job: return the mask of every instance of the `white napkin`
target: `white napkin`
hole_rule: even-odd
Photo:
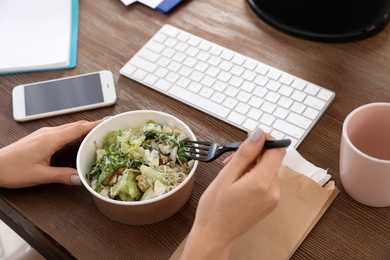
[[[312,179],[318,183],[322,186],[328,182],[331,177],[332,176],[327,173],[327,170],[318,167],[314,165],[301,156],[294,148],[290,147],[286,150],[286,154],[282,164],[289,167],[294,170],[303,174]]]

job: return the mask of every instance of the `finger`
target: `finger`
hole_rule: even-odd
[[[96,124],[96,125],[103,121],[104,120],[88,121],[84,120],[80,120],[78,121],[77,121],[61,125],[48,127],[43,127],[37,131],[47,132],[51,132],[66,131],[75,127],[77,127],[80,125],[86,124],[87,125],[92,124]]]
[[[90,122],[85,120],[84,120],[81,120],[77,121],[60,125],[56,126],[46,126],[41,128],[34,132],[47,132],[58,131],[64,129],[73,127],[76,124]]]
[[[263,147],[265,139],[263,134],[263,130],[261,128],[257,128],[251,132],[250,136],[244,141],[231,159],[229,163],[224,167],[222,171],[230,172],[228,173],[229,178],[234,181],[240,177],[248,168],[256,159],[260,153]]]
[[[272,182],[272,180],[278,176],[278,171],[282,162],[286,152],[286,148],[278,148],[276,149],[271,149],[263,151],[261,159],[257,163],[246,175],[248,175],[248,178],[252,178],[250,181],[253,181],[254,177],[263,183],[268,183]],[[247,176],[243,177],[246,178]]]
[[[286,148],[274,148],[276,149],[272,149],[264,150],[264,152],[262,155],[262,159],[260,163],[262,165],[264,165],[264,167],[269,167],[273,169],[274,170],[278,170],[283,160],[286,153]]]
[[[260,161],[251,169],[236,182],[234,184],[256,193],[260,195],[263,194],[268,194],[262,198],[266,201],[264,201],[264,205],[267,205],[268,209],[266,214],[269,214],[278,204],[280,197],[280,191],[278,173],[281,163],[285,154],[285,148],[280,148],[282,149],[277,149],[265,151],[261,161]]]
[[[232,154],[225,158],[223,162],[222,162],[225,167],[229,162],[230,162],[233,157],[235,153]],[[274,140],[274,137],[267,133],[262,133],[265,135],[265,139],[268,140]],[[251,132],[248,132],[248,137],[250,136]],[[259,156],[257,160],[259,160],[262,158],[260,157]]]
[[[80,121],[73,123],[67,125],[60,128],[54,129],[50,133],[50,134],[55,141],[54,146],[55,144],[55,149],[59,149],[63,147],[64,145],[68,143],[84,136],[89,132],[97,125],[102,121],[100,119],[99,121],[89,122],[84,121]]]
[[[235,153],[232,154],[228,156],[228,157],[224,159],[223,164],[225,166],[230,162],[233,157]]]

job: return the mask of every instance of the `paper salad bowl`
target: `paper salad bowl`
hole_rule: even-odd
[[[82,184],[90,193],[99,211],[109,218],[126,224],[139,225],[151,224],[165,219],[173,215],[183,207],[191,195],[194,185],[194,174],[199,161],[195,161],[191,170],[183,182],[173,189],[166,193],[157,197],[151,199],[140,201],[125,201],[115,200],[104,196],[95,191],[90,185],[86,177],[96,159],[96,149],[94,144],[95,140],[100,148],[102,140],[110,131],[122,129],[139,127],[145,125],[147,120],[152,120],[159,124],[167,123],[171,123],[177,128],[183,131],[188,136],[190,140],[196,140],[195,135],[187,125],[179,119],[169,114],[157,111],[145,110],[140,110],[122,113],[111,117],[101,123],[90,132],[84,139],[79,148],[76,161],[77,168]]]

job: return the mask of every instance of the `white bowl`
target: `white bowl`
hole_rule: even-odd
[[[113,220],[128,224],[139,225],[154,223],[165,219],[171,216],[181,209],[188,200],[193,190],[194,182],[194,173],[198,165],[198,161],[195,162],[191,171],[183,182],[175,188],[167,193],[152,199],[141,201],[128,202],[115,200],[105,197],[93,190],[86,179],[86,175],[91,169],[92,165],[96,158],[94,142],[95,140],[100,148],[102,140],[110,131],[116,130],[143,126],[150,119],[160,124],[167,123],[171,123],[186,134],[190,140],[196,140],[195,135],[187,125],[179,119],[169,114],[157,111],[145,110],[137,110],[123,113],[113,116],[96,126],[84,139],[79,148],[76,161],[77,169],[82,183],[91,194],[94,201],[101,213]]]

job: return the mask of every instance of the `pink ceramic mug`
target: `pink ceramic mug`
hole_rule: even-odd
[[[357,108],[350,113],[344,121],[342,133],[340,155],[340,175],[343,186],[345,190],[352,198],[361,203],[369,206],[378,207],[390,206],[390,103],[371,103]]]

